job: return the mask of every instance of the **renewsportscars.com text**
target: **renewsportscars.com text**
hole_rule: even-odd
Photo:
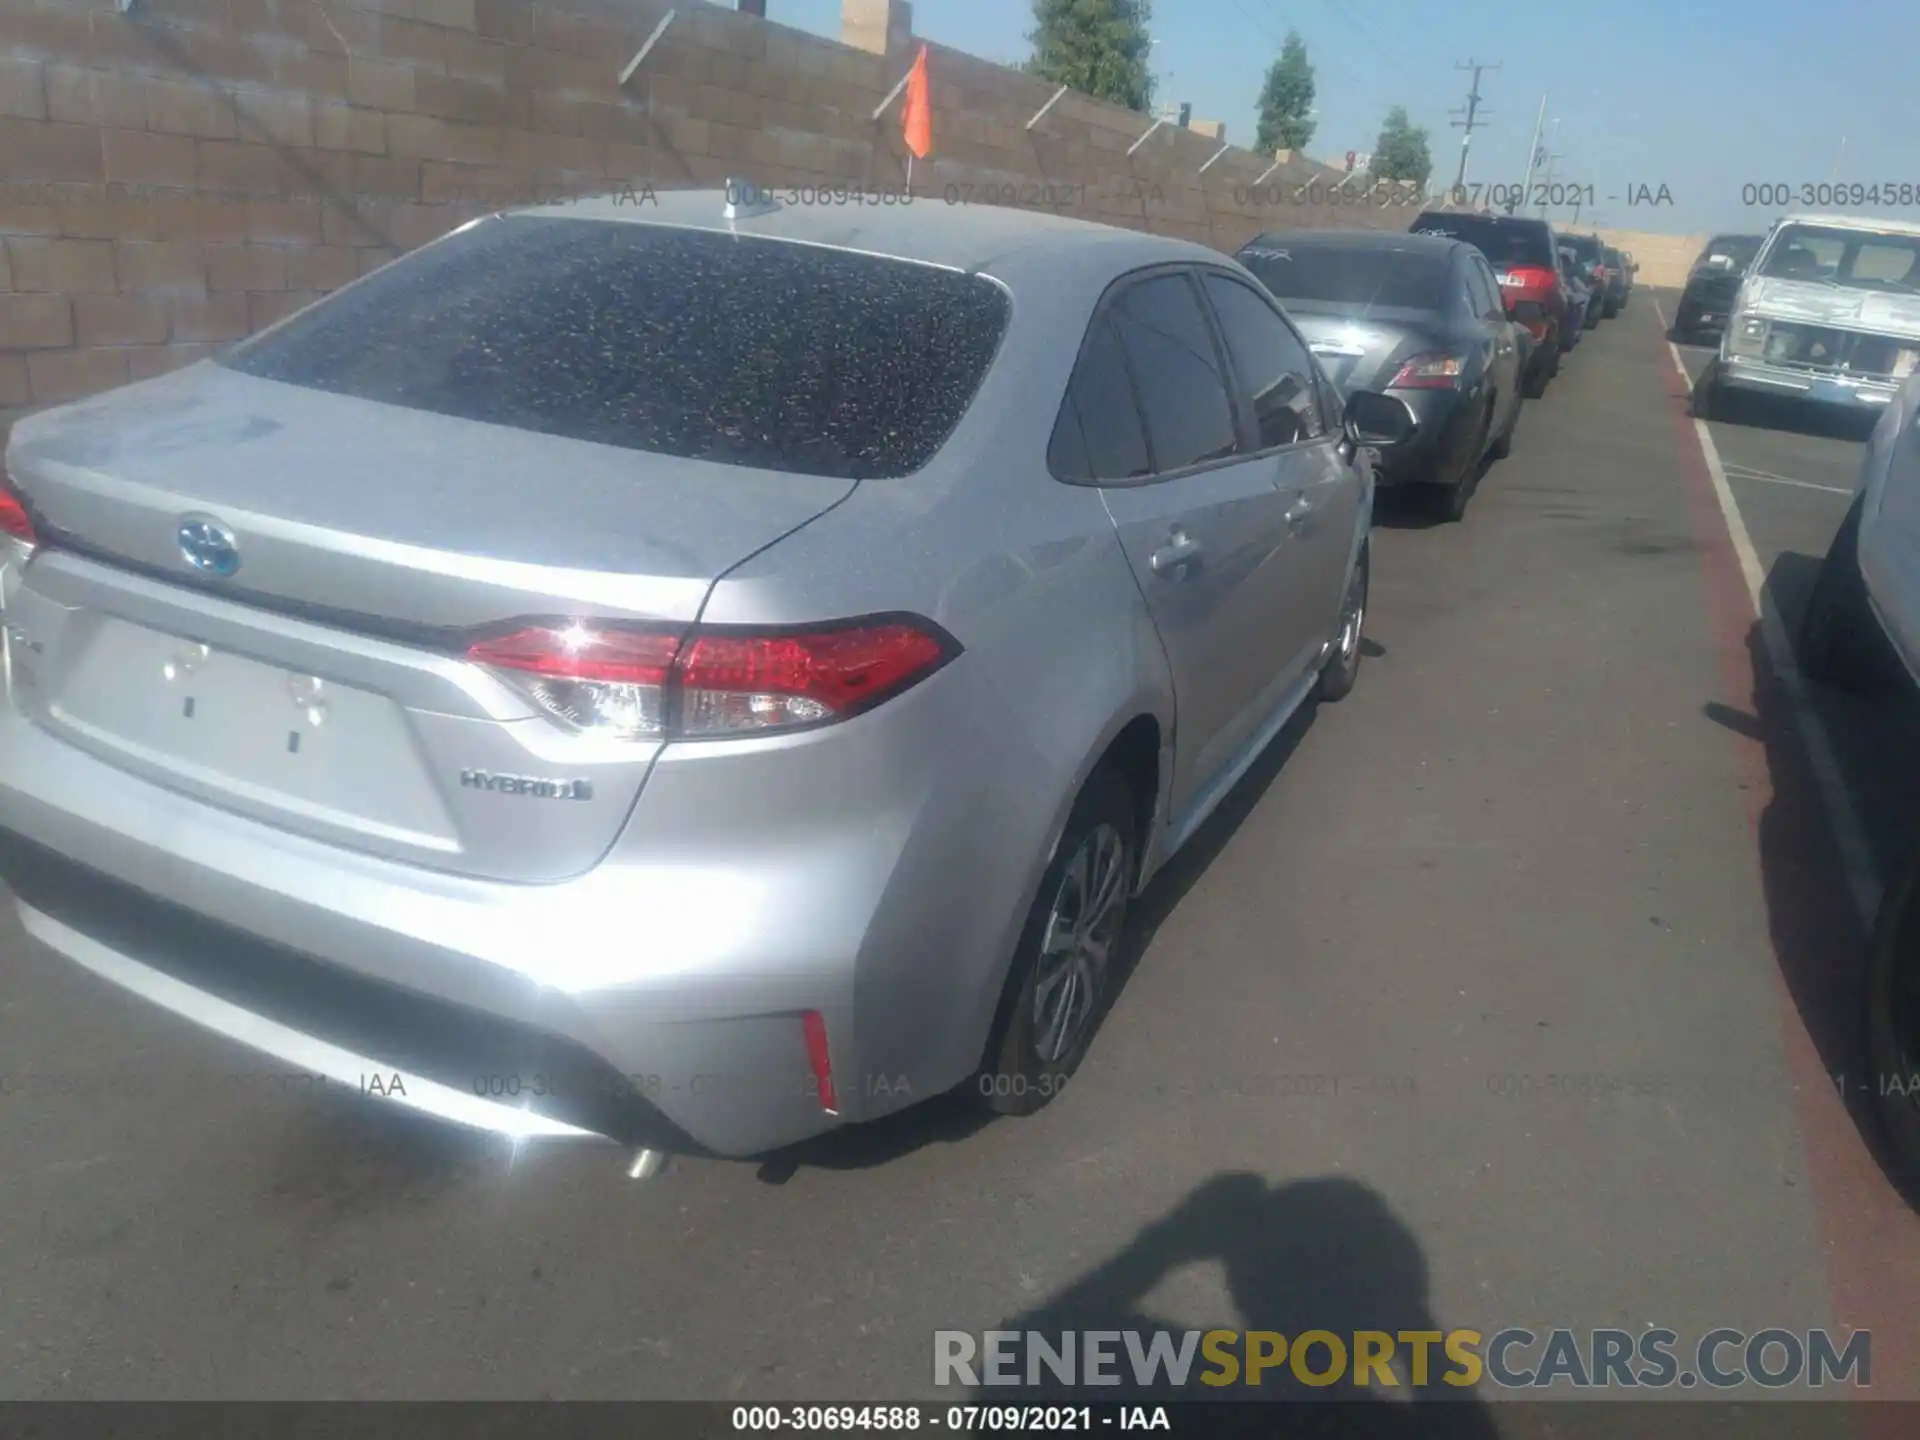
[[[1871,1383],[1871,1332],[1864,1331],[1714,1328],[1687,1344],[1671,1328],[1534,1331],[1514,1326],[1488,1334],[1471,1330],[1331,1332],[1211,1331],[936,1331],[933,1338],[934,1383],[941,1387],[1132,1386],[1142,1389],[1279,1385],[1400,1389],[1438,1384],[1463,1388],[1486,1383],[1501,1389],[1726,1389],[1746,1385],[1868,1388]]]

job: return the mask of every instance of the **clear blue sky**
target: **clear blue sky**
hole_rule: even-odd
[[[1529,139],[1545,91],[1549,124],[1558,118],[1556,179],[1595,185],[1600,224],[1667,233],[1763,229],[1781,208],[1748,208],[1740,192],[1746,183],[1903,182],[1920,188],[1920,133],[1912,103],[1920,88],[1920,0],[1858,0],[1842,5],[1803,0],[1461,0],[1158,0],[1152,25],[1159,100],[1192,102],[1194,116],[1225,121],[1235,144],[1252,141],[1257,91],[1288,27],[1301,32],[1316,70],[1318,126],[1310,154],[1335,162],[1349,149],[1371,150],[1387,108],[1401,103],[1429,133],[1438,178],[1452,178],[1460,150],[1448,111],[1464,104],[1470,78],[1456,61],[1504,62],[1482,79],[1483,118],[1472,143],[1468,180],[1517,182],[1524,173]],[[915,0],[915,30],[923,37],[1007,64],[1030,52],[1031,0]],[[840,0],[767,0],[770,19],[838,38]],[[1641,185],[1670,190],[1672,206],[1629,206],[1627,197]],[[1880,211],[1920,220],[1920,203]]]

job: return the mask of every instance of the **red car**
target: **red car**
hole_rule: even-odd
[[[1559,369],[1563,328],[1569,319],[1570,301],[1557,263],[1558,240],[1551,226],[1544,219],[1437,211],[1422,212],[1410,228],[1413,233],[1441,234],[1470,243],[1485,255],[1497,274],[1510,316],[1526,330],[1532,342],[1522,393],[1538,399]]]

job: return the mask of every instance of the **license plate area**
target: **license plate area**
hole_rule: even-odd
[[[388,697],[93,611],[72,617],[45,682],[44,713],[51,728],[127,769],[234,809],[348,839],[375,840],[438,851],[458,850],[450,818],[427,772],[405,710]]]

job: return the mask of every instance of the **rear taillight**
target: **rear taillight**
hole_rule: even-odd
[[[37,535],[31,518],[19,493],[8,476],[0,484],[0,532],[30,547],[37,544]]]
[[[907,690],[952,658],[959,648],[944,632],[916,617],[888,616],[794,630],[754,630],[723,627],[683,630],[584,621],[532,623],[479,639],[467,650],[467,658],[496,672],[556,719],[582,732],[614,739],[690,739],[776,732],[825,724],[855,715]]]
[[[1465,362],[1459,357],[1441,354],[1427,354],[1413,357],[1403,363],[1388,385],[1387,389],[1452,389],[1457,387],[1465,368]]]

